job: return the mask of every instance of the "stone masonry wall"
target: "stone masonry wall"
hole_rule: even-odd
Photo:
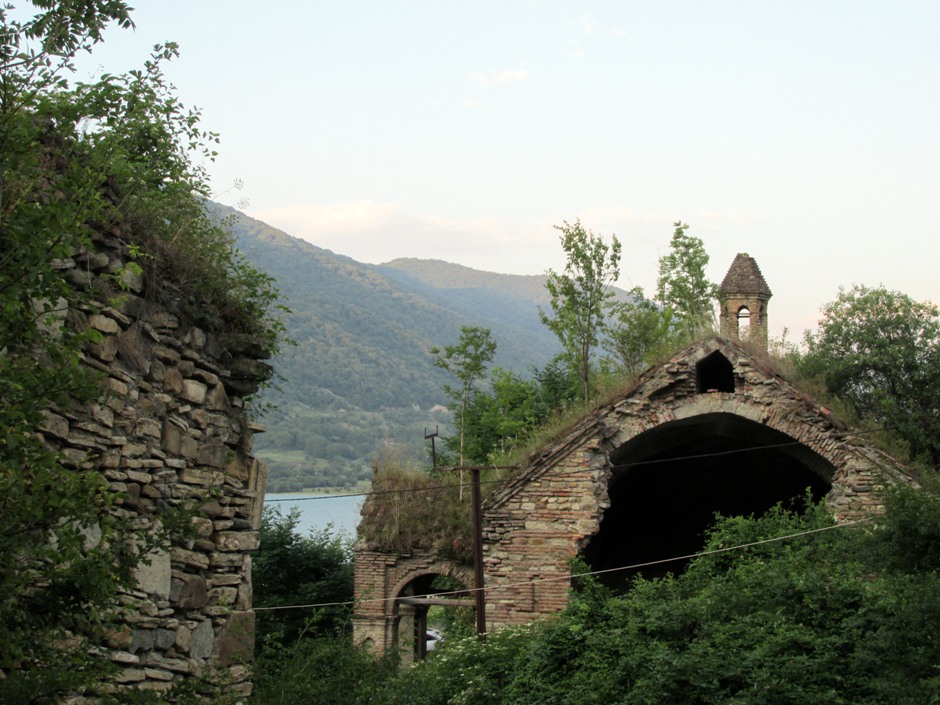
[[[266,365],[234,351],[216,336],[187,324],[172,310],[143,297],[143,281],[126,267],[125,246],[119,237],[98,236],[93,249],[56,264],[74,286],[100,292],[99,301],[67,311],[67,322],[77,329],[94,328],[102,337],[85,352],[84,362],[101,375],[100,398],[82,411],[48,411],[44,435],[76,467],[99,469],[119,498],[119,509],[141,533],[152,532],[164,511],[182,507],[195,508],[194,537],[153,555],[138,571],[137,589],[125,594],[126,619],[109,637],[110,659],[121,667],[117,680],[119,686],[165,691],[185,675],[220,675],[231,683],[228,692],[247,695],[251,689],[247,665],[253,650],[254,613],[252,609],[251,551],[257,548],[267,468],[251,454],[253,428],[243,413],[242,400],[270,373]],[[122,280],[125,291],[114,291],[113,279]]]
[[[783,433],[800,444],[806,463],[817,461],[815,468],[832,486],[826,501],[838,520],[851,520],[881,508],[877,480],[885,473],[905,477],[893,459],[865,444],[862,436],[849,434],[825,407],[795,390],[757,359],[729,342],[716,339],[692,347],[646,375],[632,390],[586,417],[566,437],[557,442],[484,508],[484,553],[487,618],[493,626],[522,624],[565,608],[570,583],[568,561],[598,532],[605,509],[611,506],[607,491],[612,467],[625,459],[612,460],[621,448],[645,432],[679,420],[708,415],[732,415]],[[696,363],[718,350],[732,363],[735,388],[734,393],[698,390]]]

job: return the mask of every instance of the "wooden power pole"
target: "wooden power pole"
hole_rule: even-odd
[[[486,634],[486,627],[483,562],[481,493],[480,480],[480,471],[479,467],[472,467],[471,472],[471,493],[472,515],[473,549],[475,584],[475,598],[476,626],[478,639],[483,640]]]

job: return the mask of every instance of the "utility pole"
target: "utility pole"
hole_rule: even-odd
[[[496,470],[518,470],[520,466],[451,466],[441,469],[462,471],[469,470],[471,474],[471,506],[472,540],[474,571],[474,591],[477,635],[479,640],[485,640],[486,629],[483,552],[482,527],[482,503],[481,480],[480,474],[483,469]]]
[[[482,521],[480,475],[480,467],[472,467],[471,472],[473,552],[475,583],[475,603],[477,636],[480,641],[485,640],[486,630],[483,559],[482,552]]]
[[[424,436],[425,440],[429,439],[431,440],[432,462],[432,468],[436,468],[436,458],[437,460],[436,452],[435,439],[438,435],[439,431],[439,427],[437,425],[434,432],[429,434],[426,427],[424,431]]]

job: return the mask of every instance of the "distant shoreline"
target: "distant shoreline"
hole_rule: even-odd
[[[324,489],[320,488],[316,489],[296,491],[266,491],[264,496],[275,495],[286,497],[317,496],[360,496],[371,492],[371,484],[368,483],[361,486],[351,488],[339,489]]]

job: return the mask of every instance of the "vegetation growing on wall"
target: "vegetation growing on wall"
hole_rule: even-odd
[[[226,235],[204,214],[205,174],[190,158],[195,154],[211,158],[216,136],[199,127],[199,114],[180,105],[162,76],[161,65],[177,53],[174,44],[158,47],[142,70],[85,84],[70,84],[70,61],[79,52],[92,50],[109,24],[131,28],[130,7],[118,0],[41,0],[28,9],[0,8],[0,565],[0,634],[0,702],[58,702],[64,693],[99,693],[110,664],[93,647],[109,626],[120,590],[131,587],[137,557],[166,539],[166,526],[131,542],[126,525],[113,510],[116,494],[109,492],[92,457],[59,456],[36,431],[47,426],[46,410],[65,412],[98,396],[97,379],[82,362],[82,348],[96,339],[93,332],[80,328],[68,310],[148,284],[155,299],[174,289],[179,293],[180,313],[211,329],[236,331],[261,358],[275,352],[284,333],[273,313],[278,297],[270,279],[244,264]],[[80,269],[60,272],[61,262],[81,254],[93,257],[95,239],[120,239],[136,263],[111,273],[107,290],[89,290],[93,277]],[[156,286],[163,278],[170,289]]]
[[[416,549],[430,549],[442,556],[469,563],[472,557],[470,502],[460,500],[461,482],[459,473],[452,468],[426,472],[393,455],[383,455],[376,462],[371,491],[362,508],[362,520],[359,527],[359,537],[370,550],[393,553],[406,552]],[[480,472],[484,497],[498,485],[504,472],[494,469]]]

